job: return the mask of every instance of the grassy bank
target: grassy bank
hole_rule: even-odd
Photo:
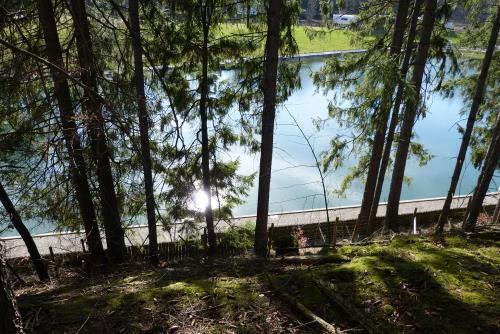
[[[68,272],[64,281],[48,286],[19,290],[19,302],[26,323],[38,333],[87,333],[260,333],[266,331],[270,333],[306,333],[319,332],[313,323],[309,323],[278,299],[268,283],[268,277],[322,318],[345,329],[360,328],[357,318],[344,312],[321,292],[315,283],[318,279],[327,283],[332,292],[377,325],[381,333],[491,333],[500,331],[500,250],[500,235],[492,233],[465,238],[455,236],[447,237],[445,246],[423,238],[398,238],[387,245],[345,246],[318,261],[307,257],[295,264],[286,263],[279,260],[264,263],[248,258],[217,260],[212,266],[191,262],[154,269],[130,264],[104,276],[85,277],[78,271]]]
[[[352,32],[348,30],[342,29],[327,31],[324,29],[302,26],[296,26],[294,29],[294,36],[301,54],[330,51],[340,51],[356,49],[362,46],[351,43]],[[220,36],[235,34],[247,34],[248,30],[244,24],[228,24],[223,26],[220,32]]]
[[[347,29],[341,29],[329,30],[315,27],[301,26],[296,26],[294,29],[294,34],[299,50],[300,54],[321,52],[330,51],[342,51],[363,48],[362,44],[353,42],[352,38],[355,33]],[[222,26],[220,33],[220,35],[241,34],[247,34],[248,30],[244,24],[227,24]],[[460,45],[462,36],[461,33],[450,32],[448,37],[450,42],[454,45]],[[478,53],[474,52],[469,52],[464,56],[474,55],[472,56],[478,57]],[[375,39],[375,35],[367,40]]]

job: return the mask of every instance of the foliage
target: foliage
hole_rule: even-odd
[[[297,226],[289,233],[279,234],[273,238],[273,245],[275,249],[280,249],[301,248],[306,247],[308,243],[308,239],[305,235],[301,227]]]
[[[395,87],[401,85],[406,91],[405,101],[413,101],[416,93],[404,78],[400,77],[399,66],[393,66],[402,60],[397,55],[389,54],[391,38],[394,28],[395,10],[390,2],[371,0],[360,7],[359,20],[354,28],[356,32],[353,36],[353,43],[362,43],[368,51],[362,55],[345,55],[329,59],[321,70],[313,75],[314,82],[325,94],[329,91],[333,96],[329,104],[329,118],[335,120],[342,128],[330,141],[330,149],[323,154],[323,167],[325,171],[329,169],[336,170],[343,166],[344,161],[354,155],[357,159],[357,165],[349,167],[349,172],[334,192],[342,196],[353,182],[358,179],[364,180],[372,151],[373,135],[390,109],[384,102],[394,100]],[[443,4],[438,15],[442,21],[434,31],[432,47],[433,63],[428,69],[430,80],[441,82],[446,74],[456,72],[456,63],[453,50],[445,47],[449,35],[443,27],[450,13]],[[415,157],[421,166],[426,164],[432,157],[424,147],[413,140],[410,147],[410,157]],[[424,118],[426,110],[424,97],[419,107],[419,117]],[[318,127],[324,126],[328,120],[317,120]],[[373,35],[374,31],[379,31],[375,38],[370,39],[366,37]],[[350,101],[349,107],[345,107],[345,101]]]
[[[497,50],[494,54],[489,70],[485,87],[483,100],[477,118],[470,145],[471,149],[471,154],[470,156],[472,164],[475,168],[480,168],[487,150],[488,144],[491,140],[491,133],[494,125],[500,112],[500,106],[498,98],[500,91],[499,79],[500,75],[500,54]],[[458,94],[464,97],[464,106],[461,114],[466,115],[469,111],[475,91],[477,81],[482,63],[482,58],[475,58],[462,58],[459,63],[460,67],[460,71],[451,79],[445,82],[438,88],[443,95],[450,98]],[[461,40],[461,44],[471,49],[485,48],[488,42],[493,22],[496,12],[494,6],[490,7],[485,7],[481,1],[470,1],[466,2],[466,8],[470,13],[467,18],[469,24],[466,31],[462,35]],[[458,123],[457,127],[459,132],[463,133],[464,129]]]
[[[255,224],[251,223],[246,223],[245,225],[236,227],[231,227],[218,235],[218,242],[222,244],[226,245],[231,248],[239,250],[247,250],[252,249],[254,244]]]
[[[298,242],[294,235],[292,234],[282,234],[280,235],[275,237],[273,241],[274,247],[276,249],[286,249],[297,248],[298,246]]]

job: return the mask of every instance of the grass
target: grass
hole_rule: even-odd
[[[335,292],[379,326],[382,333],[405,333],[410,332],[433,333],[491,333],[500,331],[500,235],[492,233],[468,237],[447,236],[444,245],[428,239],[406,237],[393,240],[389,245],[343,246],[320,262],[307,266],[299,264],[292,265],[279,262],[265,263],[246,258],[221,260],[210,266],[194,263],[168,268],[150,269],[134,265],[114,271],[102,277],[69,279],[49,287],[42,293],[22,292],[19,301],[24,320],[35,327],[37,333],[74,333],[81,327],[80,333],[108,332],[131,333],[165,333],[174,328],[177,333],[230,333],[283,332],[302,333],[315,332],[315,328],[307,325],[269,292],[266,275],[321,317],[346,329],[357,327],[357,323],[349,314],[345,314],[316,287],[314,280],[320,279],[329,283]]]
[[[308,28],[301,26],[295,28],[295,37],[301,54],[328,51],[339,51],[350,50],[360,48],[360,46],[351,43],[351,33],[347,30],[333,30],[329,32],[318,33],[318,29]]]
[[[294,26],[294,36],[297,43],[300,54],[333,51],[344,51],[362,48],[365,47],[358,42],[354,42],[353,39],[355,33],[347,29],[341,29],[329,30],[315,27],[303,26]],[[249,32],[245,24],[227,24],[222,26],[220,35],[241,34],[245,34]],[[460,45],[463,33],[449,32],[448,40],[455,45]],[[477,52],[467,52],[463,54],[469,57],[471,56],[478,57]],[[367,41],[374,40],[375,36],[367,39]],[[260,52],[263,50],[257,50],[256,53]]]
[[[299,50],[299,54],[332,51],[343,51],[361,48],[363,46],[354,44],[351,42],[353,33],[346,29],[339,29],[328,31],[325,29],[303,26],[294,26],[294,34]],[[227,24],[222,26],[219,36],[235,34],[245,34],[249,32],[244,24]],[[260,52],[263,50],[257,50],[256,53]]]

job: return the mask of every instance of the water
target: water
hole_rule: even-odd
[[[315,166],[312,154],[298,128],[294,125],[289,112],[296,118],[306,135],[312,135],[310,139],[317,154],[327,150],[330,139],[340,131],[347,131],[331,121],[319,132],[313,124],[312,119],[326,118],[329,97],[317,91],[310,77],[311,73],[321,68],[323,60],[305,62],[300,72],[302,88],[294,93],[285,104],[279,107],[276,123],[273,164],[270,199],[270,212],[278,212],[325,207],[319,175]],[[413,179],[412,183],[403,187],[402,200],[444,196],[448,188],[451,175],[460,143],[461,137],[457,130],[457,122],[463,126],[465,122],[459,114],[464,105],[462,97],[457,93],[453,99],[447,99],[436,93],[430,93],[427,103],[429,108],[427,116],[416,124],[415,129],[418,141],[435,157],[425,166],[420,167],[417,161],[411,159],[407,164],[406,175]],[[330,192],[328,202],[330,207],[335,206],[359,204],[362,198],[363,183],[356,180],[341,199]],[[240,174],[251,174],[259,169],[259,155],[248,155],[242,148],[235,147],[230,154],[231,157],[239,157],[241,164]],[[456,193],[466,194],[471,192],[477,180],[478,172],[467,161]],[[327,188],[331,190],[339,186],[342,179],[348,172],[348,167],[355,165],[355,157],[351,157],[340,170],[329,172],[326,179]],[[244,204],[234,210],[234,215],[248,215],[255,214],[257,205],[257,179]],[[32,233],[41,233],[53,230],[49,224],[40,225],[27,222],[32,228]],[[387,200],[389,173],[384,186],[381,201]],[[0,236],[15,235],[16,231],[5,231]],[[496,190],[495,179],[492,183],[491,191]]]
[[[270,212],[279,212],[324,207],[320,178],[317,169],[303,165],[314,165],[313,156],[299,130],[293,123],[288,111],[294,115],[306,135],[312,135],[311,140],[317,154],[329,148],[329,140],[339,131],[343,131],[333,121],[324,129],[317,131],[311,119],[323,118],[327,116],[328,97],[317,91],[309,73],[319,70],[323,64],[322,60],[305,63],[301,71],[302,89],[294,93],[280,109],[277,120],[270,199]],[[412,159],[407,162],[406,175],[414,181],[409,185],[404,185],[402,192],[402,200],[444,196],[447,192],[461,138],[457,130],[457,124],[464,126],[466,120],[461,120],[460,112],[464,105],[463,98],[457,93],[454,98],[448,99],[437,93],[430,93],[427,102],[429,109],[427,116],[416,124],[415,129],[417,139],[434,157],[427,165],[420,167],[417,160]],[[329,206],[336,206],[358,204],[362,201],[363,182],[355,182],[341,199],[330,192],[328,200]],[[456,194],[467,194],[471,192],[477,180],[478,173],[467,160]],[[245,204],[235,210],[235,215],[249,215],[256,213],[257,199],[257,185],[254,186]],[[327,182],[327,189],[338,187],[342,179],[348,172],[348,167],[354,165],[355,161],[351,158],[342,169],[328,173]],[[259,162],[258,156],[247,156],[240,156],[242,163],[242,171],[246,173],[257,171]],[[381,197],[382,202],[387,199],[390,176],[388,172]],[[496,189],[492,183],[491,192]]]

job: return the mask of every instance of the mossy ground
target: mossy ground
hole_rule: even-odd
[[[281,281],[294,282],[287,285],[288,289],[310,308],[326,319],[347,326],[354,321],[329,302],[314,283],[314,279],[330,282],[335,291],[348,302],[354,305],[377,323],[382,333],[500,333],[500,238],[498,234],[472,236],[467,239],[457,236],[446,237],[444,245],[425,238],[399,238],[384,246],[377,244],[366,246],[345,246],[339,249],[338,253],[351,258],[351,262],[340,264],[328,264],[311,268],[294,270],[276,278]]]
[[[267,275],[321,317],[346,329],[360,327],[352,316],[344,313],[321,292],[314,283],[315,278],[329,283],[334,291],[376,323],[384,333],[500,333],[500,235],[492,233],[467,237],[457,236],[446,237],[444,245],[425,238],[399,237],[387,245],[375,244],[364,246],[343,246],[333,254],[317,262],[308,261],[306,265],[276,262],[266,263],[247,258],[220,260],[210,266],[194,263],[157,269],[131,264],[115,269],[106,275],[76,278],[45,287],[43,293],[23,292],[18,298],[25,321],[37,333],[203,333],[299,333],[318,332],[315,327],[299,317],[272,294],[267,283]]]
[[[25,292],[18,298],[21,311],[30,328],[36,333],[120,333],[258,333],[262,332],[275,333],[298,333],[302,323],[298,320],[282,305],[271,299],[270,291],[263,281],[262,270],[267,272],[269,265],[252,259],[217,260],[210,266],[197,263],[188,263],[180,266],[156,269],[131,264],[115,269],[106,275],[75,279],[45,287],[44,291],[36,294]]]

